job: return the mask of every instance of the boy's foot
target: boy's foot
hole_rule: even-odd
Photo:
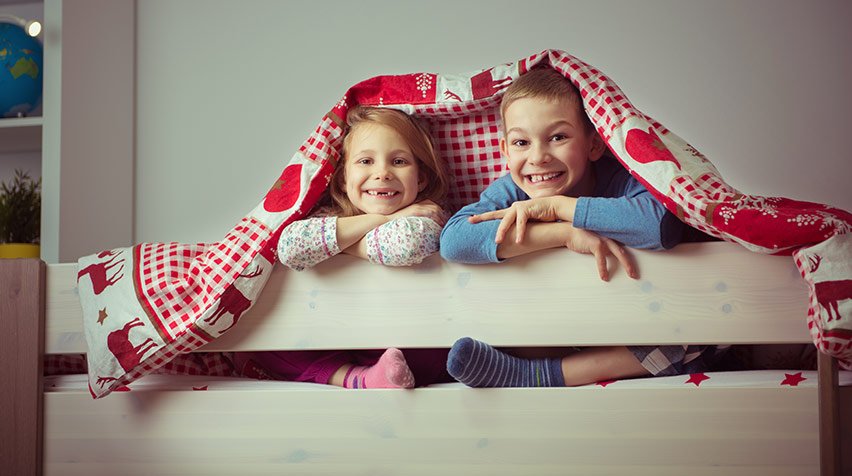
[[[371,366],[351,366],[344,378],[343,387],[356,389],[371,388],[413,388],[415,383],[413,374],[408,366],[404,356],[400,350],[395,348],[389,348],[382,354],[377,363]]]
[[[448,355],[447,368],[449,374],[459,381],[471,387],[552,387],[565,385],[560,358],[537,359],[523,359],[512,356],[498,350],[485,343],[466,337],[455,342]]]

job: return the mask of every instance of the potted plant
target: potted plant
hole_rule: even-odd
[[[31,178],[29,174],[20,170],[16,170],[14,178],[9,182],[0,183],[0,258],[38,258],[40,254],[40,227],[41,205],[41,179],[35,180]]]

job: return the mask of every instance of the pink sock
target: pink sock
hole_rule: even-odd
[[[401,351],[395,348],[389,348],[382,354],[377,363],[371,366],[353,366],[347,372],[344,378],[343,387],[356,389],[367,388],[414,388],[414,377]]]

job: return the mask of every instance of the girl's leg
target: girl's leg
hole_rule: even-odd
[[[352,360],[351,354],[347,351],[270,351],[266,352],[238,352],[233,355],[237,374],[251,378],[321,383],[326,385],[337,370]]]
[[[350,363],[346,363],[333,372],[328,382],[329,384],[349,388],[361,389],[366,388],[413,388],[415,383],[414,377],[408,366],[404,355],[399,349],[391,348],[385,351],[373,365],[354,365]]]

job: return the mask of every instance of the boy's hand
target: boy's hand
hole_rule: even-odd
[[[423,201],[413,203],[410,205],[399,210],[388,217],[391,220],[412,216],[418,216],[428,218],[436,222],[438,225],[443,226],[447,220],[447,214],[441,207],[431,200],[421,200]]]
[[[604,281],[609,281],[609,273],[608,269],[607,256],[612,255],[618,260],[624,268],[628,276],[633,279],[638,279],[639,275],[635,264],[631,256],[622,245],[608,238],[602,237],[594,233],[583,229],[573,228],[572,232],[565,243],[565,247],[573,251],[586,254],[593,254],[596,260],[600,277]]]
[[[573,219],[573,211],[576,200],[575,198],[562,196],[537,198],[514,202],[509,208],[487,212],[482,214],[469,217],[469,222],[474,224],[489,220],[502,219],[498,227],[495,238],[496,243],[501,243],[510,227],[515,224],[515,243],[521,243],[525,235],[527,222],[531,220],[545,222],[552,222],[560,220],[569,221]]]

